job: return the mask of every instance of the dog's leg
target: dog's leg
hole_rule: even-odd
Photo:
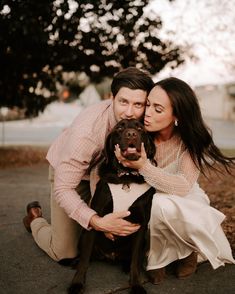
[[[133,235],[132,244],[132,254],[130,272],[130,276],[131,294],[142,294],[147,293],[141,283],[141,275],[142,263],[144,259],[145,250],[144,246],[145,242],[145,235],[147,231],[148,224],[150,217],[152,198],[155,191],[154,188],[151,188],[146,192],[139,198],[135,201],[129,209],[131,213],[126,219],[134,223],[142,223],[141,228]]]
[[[68,293],[71,294],[79,294],[84,292],[86,277],[87,270],[89,265],[90,258],[92,253],[93,247],[94,242],[96,234],[96,231],[92,230],[94,231],[85,231],[82,236],[80,240],[82,242],[80,243],[81,249],[81,253],[80,259],[77,266],[76,267],[77,272],[75,274],[71,284],[69,288],[68,289]]]
[[[68,290],[68,294],[79,294],[84,292],[85,285],[86,279],[86,275],[89,264],[90,258],[92,254],[95,240],[97,233],[95,230],[88,231],[84,231],[81,236],[79,245],[80,247],[80,259],[76,268],[77,271]],[[112,211],[112,205],[110,209],[109,206],[113,203],[109,200],[113,200],[110,195],[110,191],[108,185],[103,183],[102,181],[99,181],[97,185],[96,191],[92,199],[91,203],[91,207],[96,211],[98,215],[102,216],[107,213]]]
[[[133,247],[131,264],[130,273],[130,281],[131,289],[130,293],[133,294],[145,294],[147,293],[143,286],[142,287],[141,278],[141,272],[142,264],[144,256],[143,251],[144,253],[144,240],[145,236],[146,228],[145,226],[141,226],[141,227],[134,237],[133,240]]]

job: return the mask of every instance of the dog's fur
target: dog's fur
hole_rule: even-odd
[[[114,242],[105,237],[104,233],[93,230],[89,231],[84,231],[79,242],[80,248],[80,257],[78,265],[76,267],[77,271],[68,292],[69,294],[82,293],[85,285],[86,273],[92,253],[97,252],[104,257],[117,260],[122,260],[125,270],[129,265],[131,293],[147,293],[141,284],[140,275],[145,252],[144,250],[145,244],[144,245],[151,209],[152,197],[155,192],[154,188],[147,186],[146,191],[127,209],[132,213],[126,219],[131,222],[140,224],[141,226],[137,232],[126,237],[116,237]],[[136,160],[140,157],[141,145],[143,141],[148,158],[153,161],[155,153],[155,145],[144,129],[142,124],[134,118],[130,120],[124,120],[120,121],[106,139],[104,153],[104,159],[99,168],[100,180],[97,185],[96,190],[91,202],[91,208],[95,210],[101,217],[109,213],[113,212],[114,205],[111,193],[110,184],[120,185],[121,188],[127,188],[126,197],[128,197],[128,189],[131,188],[132,183],[135,183],[147,185],[144,181],[143,177],[135,170],[122,166],[118,161],[114,153],[115,145],[119,144],[122,156],[130,160]]]

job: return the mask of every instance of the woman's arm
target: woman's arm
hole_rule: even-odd
[[[187,195],[197,180],[200,172],[192,161],[188,159],[186,154],[183,154],[180,160],[177,173],[174,174],[166,171],[162,168],[153,166],[148,160],[143,167],[139,171],[143,176],[148,183],[159,191],[180,196],[184,196]]]
[[[168,172],[162,168],[154,166],[147,158],[144,148],[142,148],[141,155],[140,159],[136,161],[129,161],[122,157],[121,156],[120,152],[117,147],[115,153],[118,159],[124,166],[136,169],[138,169],[140,173],[145,179],[147,183],[148,183],[159,191],[164,192],[169,194],[173,194],[181,196],[186,196],[194,184],[197,180],[200,173],[196,166],[191,158],[190,154],[186,150],[181,154],[178,160],[178,167],[176,173],[172,173]]]

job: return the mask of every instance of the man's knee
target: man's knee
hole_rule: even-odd
[[[51,251],[49,255],[56,261],[59,261],[63,259],[71,259],[77,257],[78,253],[78,246],[71,246],[71,243],[70,246],[59,246],[53,247],[52,246]]]

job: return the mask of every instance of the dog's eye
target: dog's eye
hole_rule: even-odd
[[[143,129],[143,127],[138,121],[135,125],[135,126],[138,131],[142,131]]]
[[[121,132],[123,129],[123,127],[118,127],[117,130],[119,132]]]

